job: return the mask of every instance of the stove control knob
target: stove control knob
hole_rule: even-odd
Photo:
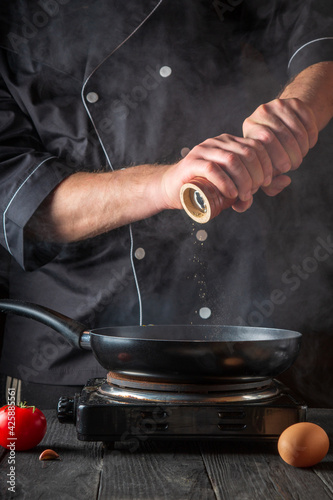
[[[57,408],[57,413],[58,419],[60,423],[75,423],[75,402],[74,398],[62,397],[59,400]]]

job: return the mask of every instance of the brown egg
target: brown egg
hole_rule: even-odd
[[[292,425],[283,431],[278,440],[278,451],[282,459],[287,463],[296,467],[310,467],[320,462],[327,454],[329,447],[329,439],[327,433],[319,426],[313,423],[307,422],[302,422]]]

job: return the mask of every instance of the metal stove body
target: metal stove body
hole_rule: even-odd
[[[133,446],[146,439],[192,439],[209,438],[229,440],[247,439],[276,440],[284,429],[295,423],[306,420],[307,405],[301,401],[286,387],[275,379],[265,379],[242,383],[228,382],[221,385],[203,386],[187,384],[150,383],[146,381],[137,381],[120,379],[110,372],[105,379],[90,379],[80,394],[76,394],[72,399],[61,397],[58,406],[58,418],[61,423],[71,422],[76,425],[78,439],[88,441],[119,442]]]

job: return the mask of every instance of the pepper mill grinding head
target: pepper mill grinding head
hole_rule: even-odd
[[[180,192],[180,197],[182,205],[187,214],[195,221],[199,223],[206,223],[218,215],[223,210],[231,206],[236,200],[224,198],[220,192],[211,182],[204,178],[197,177],[190,182],[183,185]]]

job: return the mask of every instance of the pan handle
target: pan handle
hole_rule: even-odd
[[[35,320],[48,326],[63,335],[64,338],[74,347],[87,349],[88,347],[86,341],[84,347],[82,346],[80,341],[82,334],[88,330],[83,324],[64,315],[46,307],[28,302],[8,299],[2,299],[0,302],[0,312],[7,313],[12,313]]]

